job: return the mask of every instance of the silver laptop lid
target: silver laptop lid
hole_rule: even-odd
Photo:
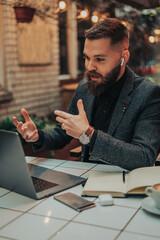
[[[20,139],[18,133],[0,130],[0,186],[29,197],[36,199],[40,199],[67,189],[82,183],[87,179],[80,177],[76,176],[66,173],[60,172],[42,167],[31,164],[27,165],[24,154]],[[40,192],[36,192],[33,184],[31,176],[47,181],[54,183],[54,187],[48,189]]]
[[[0,186],[32,198],[36,198],[36,194],[34,188],[29,172],[28,167],[26,163],[24,154],[23,150],[18,133],[0,130]]]

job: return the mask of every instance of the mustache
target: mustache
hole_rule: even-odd
[[[85,77],[87,77],[90,81],[90,77],[97,78],[103,78],[103,77],[100,73],[96,73],[98,72],[91,70],[93,71],[86,71],[85,73]]]

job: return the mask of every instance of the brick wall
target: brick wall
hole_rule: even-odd
[[[34,113],[39,116],[43,116],[49,113],[53,112],[54,109],[61,109],[61,100],[59,84],[58,76],[59,72],[59,44],[58,21],[56,18],[52,19],[49,19],[47,24],[49,24],[52,32],[51,43],[52,59],[52,63],[47,65],[33,65],[23,66],[19,65],[18,52],[18,25],[15,16],[13,8],[10,6],[3,5],[4,31],[5,65],[4,63],[5,69],[4,68],[5,76],[5,82],[7,86],[7,90],[12,92],[13,96],[12,100],[8,102],[0,103],[0,120],[5,117],[14,115],[19,116],[21,107],[25,107],[31,114]],[[53,7],[56,9],[56,0],[54,1],[52,0]],[[36,16],[37,20],[40,18]]]

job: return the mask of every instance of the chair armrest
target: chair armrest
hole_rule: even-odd
[[[79,146],[71,150],[70,151],[70,156],[77,157],[81,156],[82,148],[83,147]]]

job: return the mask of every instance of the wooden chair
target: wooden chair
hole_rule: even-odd
[[[81,156],[82,148],[83,147],[79,146],[71,150],[70,151],[70,156],[75,157],[80,157]]]
[[[155,165],[156,166],[160,166],[160,152],[156,160]]]

